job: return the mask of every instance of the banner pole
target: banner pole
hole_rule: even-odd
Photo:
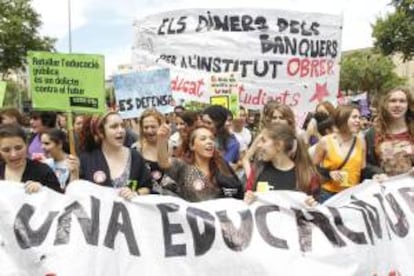
[[[75,143],[73,125],[73,117],[72,112],[68,112],[67,119],[67,131],[69,140],[69,144],[70,154],[76,156],[76,150]]]

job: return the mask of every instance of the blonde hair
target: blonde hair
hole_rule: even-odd
[[[154,117],[157,121],[159,125],[160,126],[167,121],[164,115],[156,109],[154,108],[147,108],[141,115],[139,121],[139,132],[141,136],[140,142],[141,148],[142,149],[144,141],[145,138],[142,136],[143,132],[143,123],[144,119],[150,117]]]

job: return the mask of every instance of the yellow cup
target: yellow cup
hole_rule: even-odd
[[[257,182],[257,184],[256,191],[259,192],[267,192],[271,189],[269,189],[269,185],[268,182],[262,181],[261,181]]]
[[[340,182],[340,186],[343,187],[349,187],[351,186],[348,179],[348,171],[343,170],[341,171],[342,179]]]

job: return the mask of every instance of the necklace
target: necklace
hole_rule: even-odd
[[[353,137],[352,134],[350,138],[345,140],[346,139],[344,139],[339,135],[337,135],[338,146],[339,145],[341,147],[345,146],[345,145],[353,139]]]
[[[194,180],[193,185],[193,186],[196,191],[200,191],[204,189],[205,189],[209,182],[207,175],[205,175],[201,169],[195,164],[194,163],[194,167],[196,171],[197,175],[197,179]]]
[[[198,165],[194,164],[195,167],[199,177],[203,179],[208,179],[209,173],[204,172]]]

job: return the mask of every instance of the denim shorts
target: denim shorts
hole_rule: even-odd
[[[328,191],[322,188],[320,192],[319,201],[319,203],[323,203],[324,202],[333,196],[337,194],[338,193]]]

